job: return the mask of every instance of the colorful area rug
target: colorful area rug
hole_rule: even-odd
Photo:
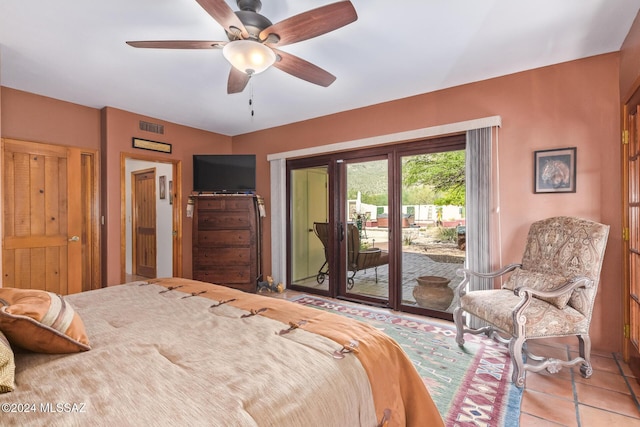
[[[292,301],[357,319],[371,324],[397,341],[408,355],[424,381],[447,426],[484,426],[489,427],[518,426],[522,391],[511,383],[511,363],[507,348],[489,339],[467,334],[465,338],[465,345],[462,350],[455,341],[455,330],[452,324],[425,321],[385,312],[372,307],[330,301],[312,296],[304,295],[293,298]]]

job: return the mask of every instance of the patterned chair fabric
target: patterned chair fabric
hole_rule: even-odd
[[[536,222],[530,227],[522,263],[509,265],[496,272],[488,273],[477,273],[463,268],[459,272],[464,278],[456,290],[459,296],[454,315],[457,331],[456,339],[459,345],[464,345],[464,333],[482,333],[508,344],[514,369],[512,381],[522,388],[526,371],[538,371],[545,369],[553,373],[565,366],[581,365],[581,374],[587,378],[591,376],[589,327],[598,286],[601,268],[610,226],[583,219],[568,217],[555,217]],[[532,354],[525,349],[526,339],[572,336],[578,336],[580,351],[578,357],[569,361],[563,361]],[[495,278],[512,272],[502,289],[466,292],[466,287],[471,276]],[[464,323],[463,312],[480,318],[490,325],[476,330],[467,328]],[[527,359],[527,364],[523,360],[523,352]]]

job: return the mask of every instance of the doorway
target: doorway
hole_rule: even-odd
[[[181,191],[177,191],[181,186],[181,161],[151,156],[121,153],[121,186],[123,190],[121,195],[123,208],[121,218],[121,282],[127,282],[152,277],[169,277],[182,275],[182,219],[180,207],[182,202]],[[136,177],[140,178],[140,186],[136,185]],[[147,203],[141,203],[146,197]],[[150,218],[155,215],[155,220]]]
[[[287,269],[291,289],[450,319],[452,302],[446,306],[417,302],[413,291],[422,276],[445,277],[449,291],[460,281],[454,274],[465,258],[464,237],[464,153],[466,134],[450,136],[287,161],[288,243]],[[439,153],[454,153],[461,167],[449,169],[462,174],[462,202],[456,199],[457,207],[444,204],[449,195],[446,185],[435,192],[430,182],[418,179],[420,168],[409,164],[434,168],[429,162]],[[456,256],[439,258],[426,250],[426,243],[441,242],[446,238],[447,245]],[[445,212],[447,221],[438,222],[438,209]],[[314,187],[313,179],[323,184]]]

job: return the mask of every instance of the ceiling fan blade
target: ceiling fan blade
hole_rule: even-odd
[[[314,84],[326,87],[332,84],[336,79],[336,77],[323,69],[311,63],[296,56],[274,49],[276,55],[280,57],[280,60],[275,62],[273,66],[289,74]]]
[[[242,34],[242,38],[248,38],[249,34],[243,24],[233,10],[228,6],[224,0],[196,0],[201,7],[211,15],[211,17],[224,27],[224,29],[230,33],[238,33]]]
[[[232,66],[231,68],[228,80],[227,91],[228,94],[238,93],[242,92],[245,88],[251,76],[239,70]]]
[[[291,17],[265,28],[259,35],[260,40],[266,40],[272,34],[276,35],[280,38],[278,42],[267,41],[269,45],[278,47],[302,41],[330,32],[357,20],[357,14],[354,7],[350,1],[340,1],[305,12]]]
[[[176,49],[212,49],[221,48],[229,42],[223,41],[205,41],[183,40],[168,40],[166,41],[127,41],[126,43],[132,47],[141,48],[153,48]]]

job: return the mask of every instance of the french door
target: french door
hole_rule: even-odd
[[[623,356],[636,376],[640,374],[640,130],[640,90],[638,90],[624,106],[623,111],[624,134],[623,141],[623,213],[624,235],[624,258],[623,256],[625,291],[624,301],[625,309],[625,338],[623,348]]]
[[[287,164],[288,217],[288,286],[292,289],[451,319],[450,304],[417,303],[415,290],[419,278],[430,277],[432,281],[445,277],[449,291],[455,284],[455,271],[464,260],[464,249],[458,248],[460,264],[435,262],[424,250],[424,242],[436,235],[442,224],[438,222],[438,211],[444,210],[435,206],[435,195],[417,188],[418,184],[405,184],[411,162],[417,163],[433,153],[465,150],[465,135],[446,137],[364,150],[337,153],[310,158],[289,160]],[[464,201],[460,207],[446,207],[451,220],[447,225],[455,239],[464,227]]]
[[[390,177],[389,172],[390,154],[362,158],[358,156],[338,160],[338,220],[336,226],[338,232],[341,258],[339,263],[341,276],[337,289],[337,296],[345,298],[386,306],[390,306],[390,267],[393,250],[390,240],[393,233],[391,224],[388,220],[391,206],[389,202]],[[385,217],[388,221],[382,222]]]

